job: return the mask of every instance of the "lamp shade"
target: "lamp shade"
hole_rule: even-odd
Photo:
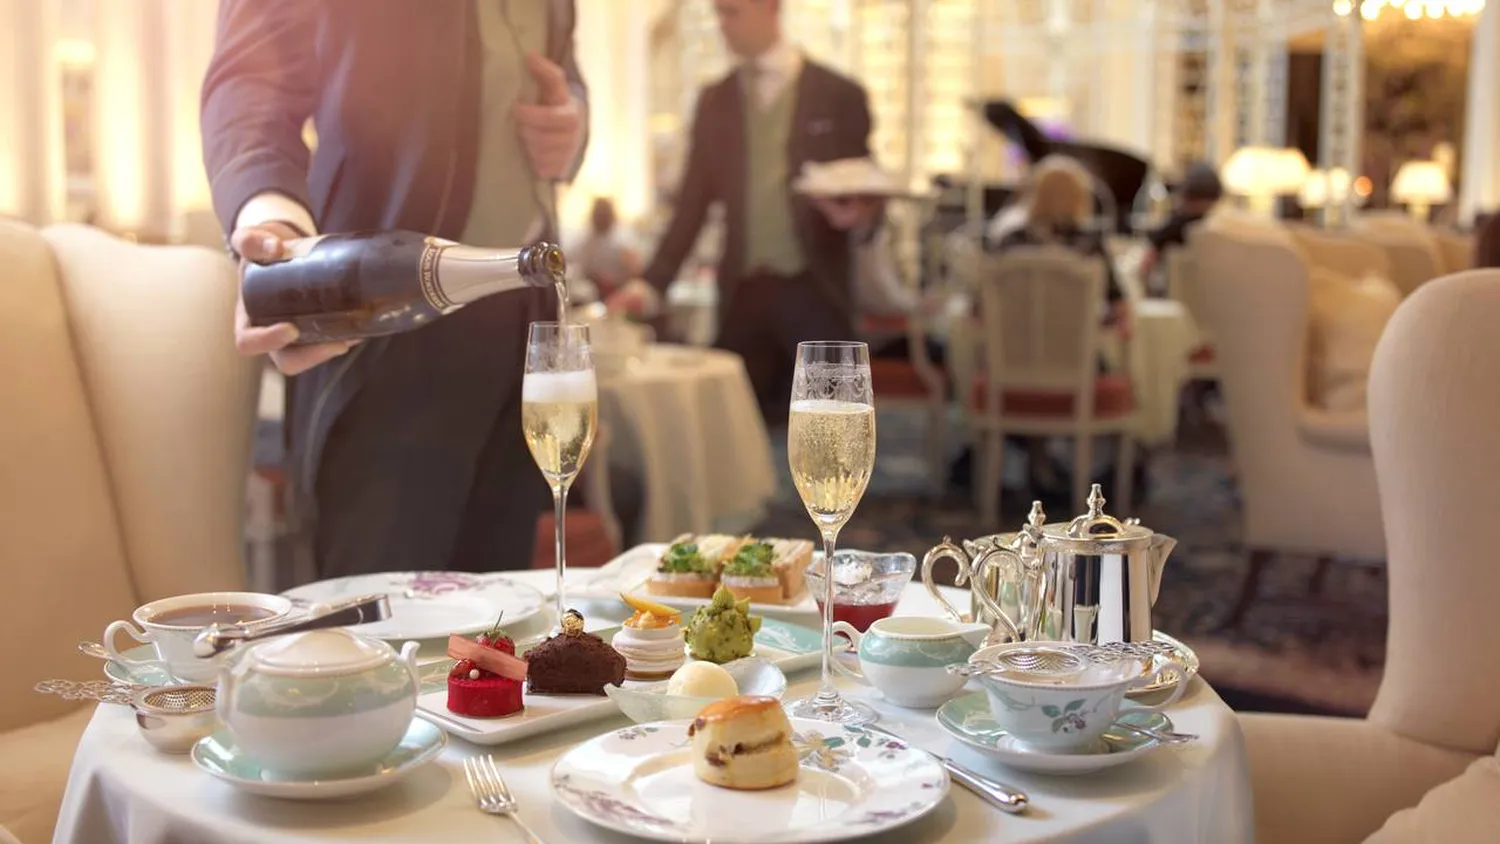
[[[1447,203],[1452,199],[1452,187],[1444,167],[1437,161],[1409,161],[1400,166],[1391,184],[1391,197],[1397,202],[1420,205],[1435,205]]]
[[[1289,148],[1255,147],[1242,147],[1234,152],[1224,166],[1221,178],[1226,189],[1232,193],[1247,196],[1276,196],[1299,193],[1306,183],[1310,170],[1306,157],[1298,150]]]
[[[1320,208],[1330,205],[1342,205],[1348,196],[1351,186],[1351,176],[1345,168],[1336,167],[1327,170],[1319,169],[1312,171],[1304,182],[1299,193],[1299,204],[1305,208]]]

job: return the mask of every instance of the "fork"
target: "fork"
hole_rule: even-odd
[[[515,823],[530,841],[536,844],[545,844],[519,817],[517,801],[499,773],[492,758],[487,755],[482,757],[465,759],[464,766],[467,782],[478,807],[483,813],[505,816]]]

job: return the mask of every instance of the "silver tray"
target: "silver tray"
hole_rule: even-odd
[[[1127,696],[1134,698],[1148,696],[1161,692],[1169,691],[1178,684],[1189,680],[1198,673],[1200,665],[1199,658],[1192,649],[1180,641],[1156,629],[1153,633],[1153,640],[1172,646],[1172,652],[1155,657],[1147,672],[1154,671],[1160,667],[1168,667],[1155,682],[1132,691]]]

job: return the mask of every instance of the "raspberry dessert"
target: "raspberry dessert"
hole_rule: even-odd
[[[518,713],[524,709],[523,684],[526,674],[526,662],[515,657],[515,643],[501,633],[498,624],[488,633],[480,635],[474,642],[455,635],[450,637],[448,653],[458,661],[448,675],[448,709],[458,715],[477,718],[498,718]]]

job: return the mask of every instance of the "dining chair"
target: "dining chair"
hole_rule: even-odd
[[[1388,550],[1389,620],[1384,674],[1373,707],[1364,719],[1264,714],[1240,714],[1252,774],[1258,840],[1280,844],[1417,844],[1422,841],[1461,844],[1500,841],[1500,706],[1500,649],[1488,646],[1500,632],[1493,596],[1500,593],[1500,571],[1486,529],[1500,509],[1500,451],[1490,445],[1500,427],[1500,401],[1489,362],[1500,356],[1500,270],[1478,270],[1441,278],[1420,288],[1400,306],[1378,343],[1369,386],[1370,437]],[[1325,487],[1336,500],[1349,490]]]
[[[982,335],[982,371],[973,382],[971,425],[979,442],[976,492],[981,515],[999,522],[999,494],[1005,438],[1009,434],[1073,439],[1072,495],[1074,512],[1087,511],[1086,494],[1092,482],[1093,438],[1102,434],[1120,437],[1116,490],[1112,505],[1116,512],[1129,512],[1137,420],[1135,397],[1129,373],[1127,342],[1120,372],[1098,372],[1102,343],[1100,305],[1104,301],[1105,273],[1104,263],[1055,246],[1017,248],[981,259],[978,282]]]
[[[0,659],[9,678],[0,688],[0,758],[12,763],[0,767],[0,822],[27,844],[49,841],[78,738],[94,708],[32,692],[39,680],[98,678],[100,664],[74,652],[79,640],[97,640],[109,621],[126,618],[138,604],[168,595],[244,588],[241,527],[258,381],[256,362],[235,352],[231,330],[237,287],[236,269],[223,252],[196,247],[140,246],[80,225],[38,228],[0,222],[0,370],[6,373],[0,400],[0,553],[19,588],[0,590]]]
[[[1173,246],[1166,249],[1164,261],[1166,272],[1168,297],[1182,304],[1193,323],[1198,341],[1189,353],[1189,378],[1194,381],[1216,381],[1218,376],[1218,366],[1214,348],[1213,338],[1202,315],[1203,308],[1201,288],[1202,284],[1190,253],[1186,248]]]
[[[1317,593],[1332,558],[1345,556],[1374,561],[1384,560],[1385,549],[1365,412],[1329,413],[1308,403],[1309,270],[1289,233],[1275,228],[1224,227],[1200,229],[1189,234],[1189,247],[1205,279],[1203,309],[1216,343],[1228,437],[1241,498],[1241,540],[1248,553],[1239,595],[1223,624],[1237,627],[1257,598],[1262,571],[1281,555],[1305,555],[1318,559],[1309,587]]]

